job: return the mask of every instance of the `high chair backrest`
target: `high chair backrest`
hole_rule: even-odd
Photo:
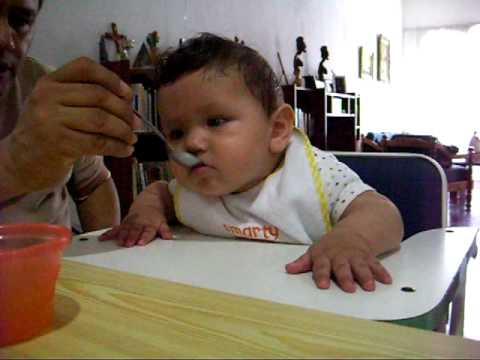
[[[436,161],[424,155],[409,153],[372,153],[350,152],[333,152],[339,161],[343,162],[359,175],[362,180],[390,199],[399,209],[403,218],[405,229],[405,238],[425,230],[447,226],[447,209],[446,204],[447,184],[444,172]]]

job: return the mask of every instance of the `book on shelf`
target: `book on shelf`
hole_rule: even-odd
[[[297,109],[296,113],[295,122],[295,127],[296,127],[303,131],[306,135],[310,136],[313,134],[314,130],[314,121],[310,114],[302,112],[301,110]]]
[[[139,162],[135,160],[133,164],[132,188],[134,196],[134,198],[148,186],[152,183],[159,180],[170,181],[173,177],[168,165],[168,161],[157,161]]]
[[[131,84],[131,86],[133,93],[132,105],[133,109],[139,113],[146,121],[148,121],[155,126],[159,126],[159,117],[157,111],[156,99],[157,93],[157,89],[146,88],[142,83]],[[145,127],[139,131],[148,131]]]

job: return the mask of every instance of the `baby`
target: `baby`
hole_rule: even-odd
[[[182,148],[198,157],[202,163],[190,169],[172,161],[170,165],[175,179],[168,184],[160,181],[150,185],[136,198],[122,224],[103,234],[101,240],[117,239],[122,246],[145,245],[156,237],[172,239],[169,224],[175,221],[207,235],[252,239],[263,241],[311,244],[305,254],[286,265],[286,272],[293,274],[312,271],[314,283],[321,289],[329,288],[332,276],[345,292],[355,292],[357,282],[364,290],[374,291],[376,282],[391,283],[391,276],[375,257],[380,254],[398,248],[403,235],[403,224],[398,210],[389,200],[361,181],[359,177],[332,155],[312,147],[307,137],[294,127],[294,110],[283,101],[275,74],[264,58],[251,48],[211,34],[202,34],[185,42],[167,58],[161,69],[158,96],[158,106],[162,129],[168,141],[176,148]]]

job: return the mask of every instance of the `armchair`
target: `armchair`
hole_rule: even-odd
[[[423,154],[432,158],[438,162],[445,173],[447,180],[447,191],[449,192],[451,201],[456,199],[459,193],[465,193],[465,206],[467,211],[470,211],[473,185],[472,177],[473,155],[473,148],[469,148],[468,154],[458,155],[454,155],[448,152],[445,146],[437,142],[436,138],[428,135],[405,135],[394,135],[386,144],[384,148],[385,152],[418,153]]]

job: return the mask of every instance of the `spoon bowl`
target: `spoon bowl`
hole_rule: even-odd
[[[142,119],[147,128],[160,138],[166,145],[168,149],[169,155],[171,159],[183,166],[191,168],[201,163],[201,160],[190,152],[183,151],[174,149],[168,142],[163,134],[158,128],[148,121],[144,119]],[[138,113],[136,114],[141,117]]]

